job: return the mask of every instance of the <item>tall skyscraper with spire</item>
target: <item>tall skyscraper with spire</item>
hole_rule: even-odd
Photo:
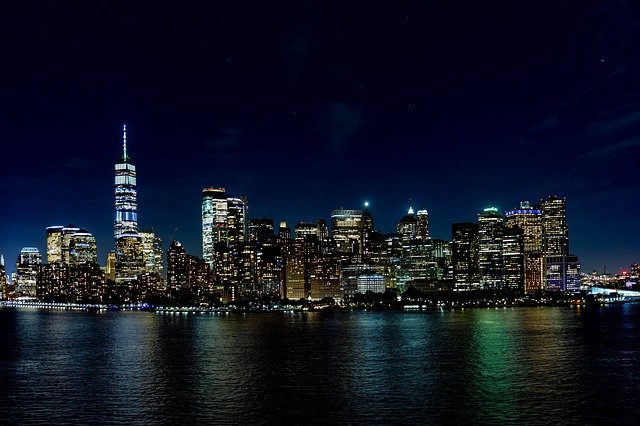
[[[144,270],[144,261],[142,245],[142,239],[138,232],[137,209],[136,170],[127,152],[126,128],[126,123],[123,127],[123,152],[122,157],[115,165],[115,210],[114,233],[116,248],[115,252],[116,262],[115,266],[116,282],[123,283],[134,281]]]
[[[116,240],[122,235],[130,233],[137,233],[138,229],[137,213],[136,169],[132,162],[127,152],[126,129],[126,123],[123,127],[123,152],[122,157],[115,165],[115,211],[114,236]]]

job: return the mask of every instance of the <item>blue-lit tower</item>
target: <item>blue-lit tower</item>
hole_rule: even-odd
[[[136,169],[127,153],[126,136],[126,123],[123,127],[123,154],[121,160],[115,164],[115,220],[114,225],[115,249],[115,273],[116,283],[127,284],[138,279],[139,275],[144,272],[144,257],[141,237],[138,232],[137,209]]]
[[[121,160],[115,164],[115,211],[114,236],[116,240],[123,235],[128,234],[137,233],[138,229],[137,214],[136,169],[127,153],[126,136],[126,123],[123,127],[123,154]]]

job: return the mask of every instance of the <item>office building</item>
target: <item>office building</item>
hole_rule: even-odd
[[[127,151],[126,124],[123,127],[123,153],[121,158],[115,165],[115,210],[114,237],[116,240],[125,234],[131,234],[136,233],[138,229],[137,210],[136,168],[132,163]]]
[[[364,233],[365,229],[362,210],[352,210],[338,209],[332,211],[331,217],[332,223],[331,235],[336,247],[336,252],[346,258],[353,256],[358,256],[362,254]]]
[[[401,218],[396,227],[398,235],[399,235],[403,245],[412,241],[416,238],[417,232],[417,227],[418,223],[413,209],[410,207],[406,215]]]
[[[524,248],[524,260],[525,266],[524,289],[524,293],[531,293],[545,288],[544,270],[543,239],[542,212],[540,208],[532,205],[527,201],[520,202],[520,207],[509,211],[505,212],[505,227],[512,229],[522,229]]]
[[[503,223],[503,215],[499,213],[498,209],[494,207],[488,207],[478,214],[478,236],[479,240],[478,259],[478,268],[481,287],[486,289],[503,288],[503,259],[502,255]]]
[[[577,292],[580,288],[580,264],[578,258],[569,253],[569,234],[566,215],[566,199],[555,196],[551,196],[541,202],[543,238],[543,250],[545,265],[545,271],[546,289],[550,291]]]
[[[13,283],[16,297],[24,299],[35,299],[37,294],[37,278],[41,263],[41,256],[38,249],[34,247],[23,247],[16,261],[16,279]]]
[[[525,270],[525,248],[523,230],[517,227],[511,228],[504,228],[503,232],[502,247],[503,271],[503,282],[504,288],[520,293],[524,292]]]
[[[421,240],[425,240],[429,238],[429,218],[428,211],[424,207],[417,211],[417,215],[416,217],[417,221],[416,232],[416,238]]]
[[[62,235],[63,226],[51,226],[46,228],[47,261],[48,264],[55,263],[61,263],[62,261],[63,242]]]

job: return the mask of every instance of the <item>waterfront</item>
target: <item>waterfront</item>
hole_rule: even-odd
[[[0,405],[2,422],[37,423],[285,423],[548,423],[575,424],[611,422],[633,423],[638,417],[640,386],[640,304],[601,307],[477,309],[448,311],[404,312],[346,311],[207,315],[136,312],[94,312],[0,308]]]

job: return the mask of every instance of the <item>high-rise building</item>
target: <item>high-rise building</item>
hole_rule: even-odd
[[[116,276],[115,280],[117,284],[128,284],[137,280],[139,275],[144,273],[144,262],[142,242],[141,236],[137,233],[125,233],[120,235],[116,241],[115,255],[116,259],[115,266]]]
[[[503,223],[503,215],[499,213],[498,209],[494,207],[488,207],[478,214],[478,228],[479,242],[478,267],[480,279],[480,283],[483,288],[503,288],[503,259],[502,255]]]
[[[126,123],[123,127],[123,153],[121,158],[115,165],[115,211],[114,234],[115,240],[125,234],[137,233],[138,228],[137,209],[136,170],[127,152],[126,135]]]
[[[62,263],[63,240],[63,236],[62,232],[64,227],[62,226],[51,226],[46,228],[47,250],[47,263]]]
[[[363,237],[365,229],[363,219],[363,210],[351,210],[339,209],[332,211],[331,220],[332,218],[332,228],[331,230],[332,238],[336,246],[337,253],[344,255],[361,255],[363,246]]]
[[[245,197],[238,198],[228,197],[224,188],[215,188],[207,187],[202,190],[202,224],[203,258],[212,269],[216,269],[216,244],[223,243],[233,246],[248,240],[248,203]]]
[[[517,227],[503,229],[502,249],[503,267],[503,282],[504,288],[521,293],[524,291],[525,270],[525,254],[523,230]]]
[[[227,200],[227,217],[226,221],[227,225],[227,242],[232,245],[241,243],[247,240],[248,232],[248,203],[246,197],[237,198],[233,197],[229,197]]]
[[[406,215],[401,218],[397,225],[397,232],[399,235],[403,244],[408,243],[412,241],[416,238],[417,230],[417,220],[413,208],[410,207]]]
[[[203,258],[213,269],[215,260],[215,251],[214,247],[216,243],[222,242],[227,240],[227,200],[225,188],[217,188],[207,187],[202,190],[202,228],[203,250]]]
[[[542,218],[543,248],[545,256],[563,256],[569,254],[569,241],[568,228],[566,218],[566,199],[555,196],[551,196],[541,202]]]
[[[6,270],[5,266],[4,255],[0,254],[0,300],[2,299],[6,299],[7,297],[7,281]]]
[[[478,224],[474,223],[467,222],[463,223],[452,223],[452,248],[451,246],[452,257],[451,263],[453,272],[454,290],[459,291],[477,289],[479,285],[478,260]]]
[[[71,264],[71,250],[73,243],[73,239],[76,233],[81,229],[72,224],[68,224],[68,225],[62,228],[62,262],[66,264]]]
[[[108,253],[107,258],[106,269],[105,274],[105,278],[108,280],[115,281],[116,273],[116,257],[115,250],[112,250]]]
[[[286,221],[281,221],[279,225],[278,232],[278,240],[282,242],[285,242],[291,240],[291,230],[288,226]]]
[[[546,289],[552,291],[577,292],[580,288],[580,265],[577,257],[569,254],[569,236],[566,215],[566,199],[555,196],[551,196],[541,202],[542,218],[543,246],[543,252],[545,263],[545,271]]]
[[[421,240],[425,240],[429,238],[429,219],[428,212],[424,207],[417,211],[417,219],[416,238]]]
[[[365,201],[364,205],[362,217],[362,254],[366,256],[367,260],[372,253],[372,242],[373,234],[374,230],[373,217],[369,208],[369,203]]]
[[[274,223],[273,219],[267,218],[251,218],[249,221],[249,241],[254,242],[262,242],[268,239],[274,235]]]
[[[319,233],[318,224],[309,222],[298,222],[294,227],[294,234],[296,239],[314,238],[319,241]]]
[[[34,247],[23,247],[16,261],[16,279],[14,283],[15,289],[15,293],[18,298],[35,298],[37,294],[37,278],[41,262],[41,256],[38,249]]]
[[[187,288],[188,280],[188,267],[186,251],[183,245],[178,241],[173,240],[170,244],[167,253],[167,285],[169,290],[176,291]]]
[[[522,230],[524,246],[524,262],[525,266],[524,289],[524,293],[531,293],[544,288],[544,270],[543,241],[542,210],[538,207],[532,206],[528,201],[520,202],[520,207],[509,211],[505,212],[505,226],[512,229],[516,228]]]
[[[95,237],[85,229],[78,229],[69,239],[69,249],[68,247],[69,258],[68,262],[70,266],[84,265],[89,263],[93,264],[97,264],[97,243]],[[65,245],[63,253],[67,252]]]
[[[144,266],[144,272],[162,275],[164,269],[163,266],[163,255],[162,240],[155,233],[153,229],[146,229],[144,230],[140,230],[139,234],[141,238]]]
[[[343,298],[343,292],[340,286],[340,273],[339,266],[335,258],[331,257],[317,257],[311,261],[309,269],[309,294],[312,300],[320,300],[328,297],[339,300]]]

